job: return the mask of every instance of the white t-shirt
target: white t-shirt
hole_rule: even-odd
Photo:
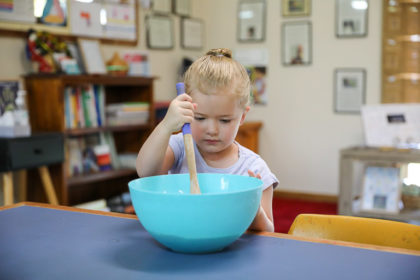
[[[231,174],[248,176],[248,170],[260,175],[263,182],[264,183],[263,190],[272,185],[274,189],[278,184],[278,180],[274,174],[270,170],[266,163],[259,155],[235,142],[239,148],[239,157],[238,161],[228,168],[215,168],[208,165],[202,157],[194,142],[194,145],[197,173],[214,173]],[[180,174],[189,172],[185,153],[183,137],[182,133],[170,136],[169,145],[173,151],[175,159],[172,167],[169,171],[169,174]]]

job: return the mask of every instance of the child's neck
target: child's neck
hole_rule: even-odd
[[[223,150],[219,152],[215,153],[207,153],[203,152],[198,148],[199,151],[201,155],[204,160],[210,167],[217,168],[227,168],[231,166],[237,162],[239,158],[239,146],[234,143],[233,142],[230,146]]]

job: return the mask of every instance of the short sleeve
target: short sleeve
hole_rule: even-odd
[[[260,157],[259,157],[257,158],[256,158],[250,169],[256,174],[259,174],[264,184],[263,188],[264,190],[270,186],[273,185],[273,189],[276,188],[279,182],[275,175],[273,174],[264,160]]]

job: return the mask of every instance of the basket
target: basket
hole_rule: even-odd
[[[402,196],[402,200],[404,205],[404,208],[409,208],[411,209],[416,208],[420,208],[420,196],[406,195],[403,194]]]

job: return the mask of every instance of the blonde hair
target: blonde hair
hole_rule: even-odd
[[[240,105],[245,108],[249,104],[250,88],[250,80],[246,70],[241,64],[232,58],[232,53],[229,49],[223,48],[212,49],[203,56],[196,60],[188,69],[185,74],[184,79],[186,93],[190,95],[193,90],[198,90],[202,93],[207,94],[212,94],[212,90],[217,90],[229,88],[233,90],[232,94],[236,95],[239,99]]]

